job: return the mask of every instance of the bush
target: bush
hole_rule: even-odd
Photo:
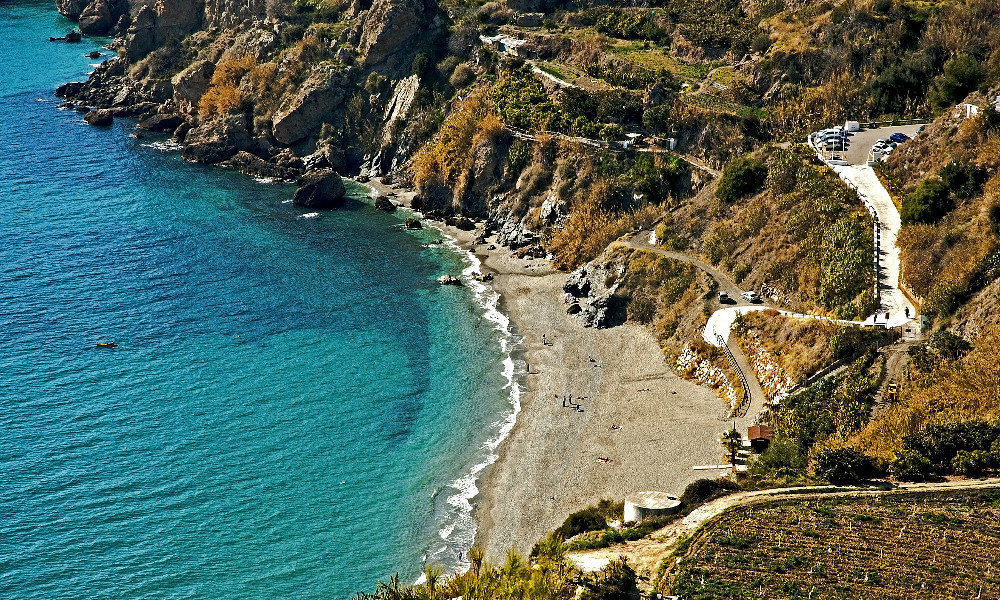
[[[761,161],[748,157],[742,157],[734,160],[727,165],[723,171],[716,193],[717,197],[724,202],[731,203],[739,199],[756,192],[763,188],[767,178],[768,169]]]
[[[608,524],[606,518],[594,507],[588,507],[588,508],[572,513],[554,533],[565,540],[585,532],[602,530],[608,528]]]
[[[805,475],[806,463],[805,457],[800,453],[798,444],[793,440],[779,435],[773,439],[764,453],[751,461],[748,466],[748,474],[752,477],[759,479],[782,479],[787,478],[792,479],[801,477]]]
[[[948,186],[940,178],[932,177],[924,180],[920,183],[915,191],[904,198],[900,213],[903,226],[923,223],[935,223],[951,210],[954,205],[950,197]]]
[[[719,497],[724,496],[740,489],[738,485],[730,480],[722,478],[716,479],[700,479],[693,482],[686,487],[680,498],[681,503],[684,510],[689,511],[706,502]]]
[[[959,163],[951,160],[940,172],[940,176],[943,182],[955,198],[967,199],[979,193],[988,177],[988,171],[971,163]]]
[[[937,472],[943,474],[951,473],[954,468],[953,461],[959,451],[989,451],[993,443],[1000,435],[1000,427],[983,421],[966,421],[937,425],[928,425],[918,432],[904,436],[902,441],[904,450],[913,451],[925,457]]]
[[[929,459],[918,452],[911,450],[904,449],[896,452],[896,458],[889,464],[888,471],[889,475],[900,481],[925,481],[931,478],[934,471],[934,466]]]
[[[824,449],[817,453],[815,460],[815,470],[816,474],[834,484],[841,484],[854,483],[868,479],[877,474],[872,458],[853,448]]]
[[[977,477],[982,476],[985,472],[996,468],[996,459],[990,452],[979,450],[967,451],[961,450],[957,452],[953,462],[954,469],[956,474],[972,477]]]

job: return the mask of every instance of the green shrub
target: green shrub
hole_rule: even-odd
[[[731,480],[723,478],[711,479],[705,479],[697,480],[688,485],[685,489],[680,498],[684,511],[689,511],[708,501],[731,493],[740,489],[738,485]]]
[[[804,477],[806,468],[806,459],[801,453],[798,445],[794,440],[781,436],[776,436],[763,453],[749,462],[748,467],[748,474],[752,477],[759,479],[792,479]]]
[[[761,161],[748,157],[740,157],[730,162],[724,169],[715,195],[724,202],[731,203],[739,199],[756,192],[763,188],[767,178],[768,169]]]
[[[955,198],[967,199],[977,195],[988,178],[988,171],[971,163],[961,163],[952,161],[942,168],[939,174],[943,182]]]
[[[904,449],[896,452],[896,458],[888,465],[888,474],[899,481],[926,481],[931,478],[934,472],[934,466],[928,458],[916,451]]]
[[[981,450],[975,450],[971,451],[959,450],[952,461],[955,473],[961,475],[972,477],[978,477],[983,475],[986,471],[993,470],[997,465],[994,455],[989,452]]]
[[[967,54],[960,54],[944,63],[942,74],[936,78],[928,95],[930,104],[939,109],[943,109],[953,105],[965,98],[965,96],[976,89],[984,78],[985,74],[978,60]]]
[[[561,539],[569,539],[581,533],[606,529],[608,525],[606,518],[594,507],[588,507],[588,508],[572,513],[555,532]]]
[[[818,452],[815,458],[815,470],[816,474],[834,484],[842,484],[855,483],[871,478],[877,474],[873,459],[865,454],[853,448],[825,449]]]
[[[928,425],[921,430],[903,437],[903,449],[913,451],[925,457],[932,464],[935,471],[941,474],[951,473],[954,469],[953,461],[959,451],[989,451],[993,443],[1000,435],[1000,426],[983,421],[966,421],[936,425]]]
[[[926,223],[935,223],[951,210],[954,206],[949,193],[949,188],[940,178],[932,177],[922,181],[914,192],[910,194],[903,199],[900,213],[902,224],[907,225]]]

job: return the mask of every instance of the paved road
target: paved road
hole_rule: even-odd
[[[832,166],[833,170],[846,182],[857,190],[858,194],[868,207],[877,215],[879,226],[876,244],[879,250],[879,266],[877,274],[880,296],[879,312],[865,320],[864,324],[886,323],[885,314],[889,314],[888,324],[892,327],[902,325],[916,317],[916,311],[913,305],[899,289],[900,255],[896,242],[901,225],[900,215],[890,196],[883,186],[872,168],[864,165],[854,166]]]

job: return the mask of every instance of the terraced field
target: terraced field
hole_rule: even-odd
[[[707,525],[693,539],[680,563],[672,566],[661,584],[661,592],[683,595],[684,599],[735,598],[842,598],[846,599],[963,598],[1000,598],[1000,491],[972,491],[942,493],[902,493],[877,496],[862,495],[809,501],[791,500],[734,508]]]

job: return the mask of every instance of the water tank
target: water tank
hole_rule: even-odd
[[[676,513],[680,510],[681,504],[677,498],[664,492],[650,491],[645,491],[632,494],[626,497],[624,504],[624,522],[637,522],[650,517]]]

